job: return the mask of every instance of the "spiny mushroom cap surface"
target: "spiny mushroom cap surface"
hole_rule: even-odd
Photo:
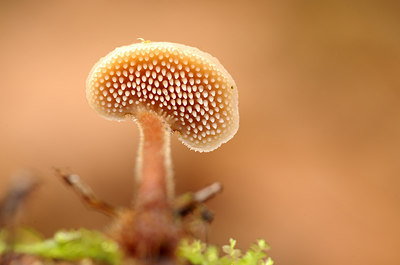
[[[235,82],[229,74],[216,58],[195,48],[180,44],[161,42],[144,42],[118,48],[101,59],[92,69],[87,80],[87,99],[91,107],[106,118],[116,120],[132,119],[138,111],[150,111],[160,115],[173,131],[178,133],[182,142],[190,148],[199,151],[210,151],[215,149],[232,138],[239,126],[238,103],[238,95]]]

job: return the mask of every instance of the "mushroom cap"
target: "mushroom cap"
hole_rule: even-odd
[[[142,111],[149,111],[158,114],[168,124],[172,131],[177,133],[180,140],[191,149],[202,152],[214,150],[232,138],[237,131],[239,125],[238,102],[238,94],[236,85],[231,76],[216,58],[195,48],[180,44],[164,42],[142,42],[118,48],[99,60],[92,69],[87,79],[86,94],[89,105],[97,112],[106,118],[119,121],[127,119],[135,119],[135,113]]]

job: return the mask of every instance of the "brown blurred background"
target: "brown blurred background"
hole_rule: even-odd
[[[216,181],[224,182],[225,191],[207,205],[217,214],[210,231],[210,243],[225,244],[231,236],[237,239],[240,247],[246,248],[258,238],[265,238],[272,246],[270,253],[277,264],[289,265],[377,264],[400,265],[400,103],[400,6],[397,1],[148,1],[75,0],[65,1],[1,0],[0,5],[0,70],[1,82],[0,113],[0,193],[5,191],[11,175],[20,168],[34,168],[42,178],[42,185],[26,208],[24,222],[50,235],[59,228],[101,228],[107,226],[109,219],[86,209],[71,191],[62,184],[51,171],[52,166],[68,166],[83,177],[100,197],[116,205],[128,205],[133,197],[135,157],[138,143],[138,130],[136,124],[110,122],[98,116],[88,106],[85,99],[85,79],[95,62],[117,46],[138,42],[139,37],[156,41],[170,41],[195,46],[216,56],[230,72],[238,84],[241,120],[239,130],[235,138],[214,152],[201,154],[190,151],[173,136],[172,147],[177,193],[194,190]]]

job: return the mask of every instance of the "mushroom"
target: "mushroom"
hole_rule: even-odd
[[[142,42],[118,48],[99,60],[90,73],[87,79],[86,92],[88,103],[96,112],[107,119],[120,121],[127,120],[135,120],[140,128],[141,138],[137,170],[137,175],[139,187],[136,203],[137,209],[144,209],[153,207],[167,208],[174,195],[170,158],[170,136],[171,132],[175,133],[182,142],[191,149],[200,152],[207,152],[215,149],[232,138],[236,132],[239,124],[238,107],[238,95],[236,85],[231,76],[216,58],[195,48],[180,44],[165,42],[156,42],[142,41]]]

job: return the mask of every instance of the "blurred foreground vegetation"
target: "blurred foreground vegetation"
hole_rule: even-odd
[[[31,255],[41,259],[69,261],[76,261],[87,259],[104,264],[116,265],[124,263],[123,255],[117,244],[102,233],[97,231],[83,229],[70,231],[60,231],[55,234],[53,238],[45,239],[37,232],[31,229],[20,228],[13,231],[6,229],[0,230],[0,258],[10,252],[18,254]],[[254,244],[245,253],[235,248],[236,241],[231,239],[229,245],[223,246],[221,251],[215,246],[208,245],[198,240],[191,240],[183,239],[177,251],[178,256],[183,262],[187,261],[192,264],[199,265],[272,265],[273,261],[267,256],[266,251],[270,248],[263,240],[259,240]]]

